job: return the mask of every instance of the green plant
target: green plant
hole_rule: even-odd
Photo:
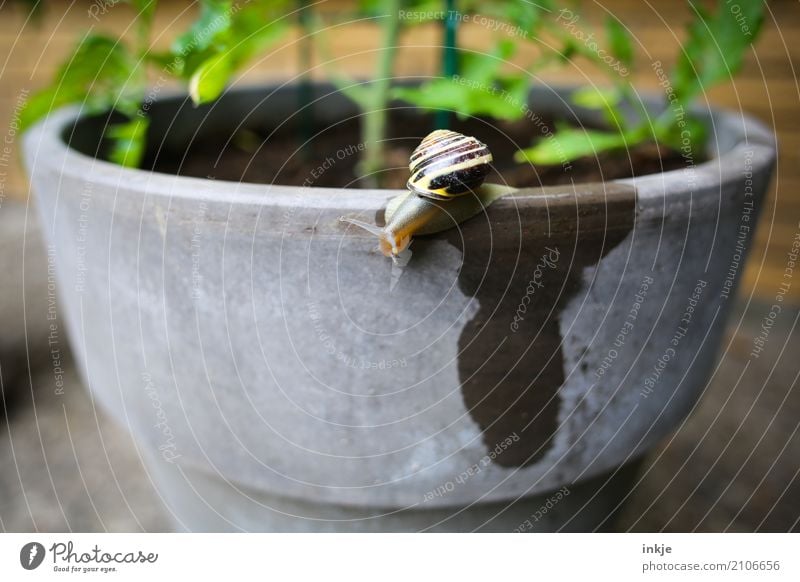
[[[566,164],[578,158],[616,149],[629,148],[647,142],[657,142],[681,151],[688,158],[700,157],[706,141],[705,128],[691,114],[692,105],[698,96],[712,86],[732,78],[741,68],[745,52],[756,39],[762,25],[764,6],[762,0],[741,0],[734,11],[725,0],[719,0],[713,13],[689,0],[694,18],[687,28],[687,39],[669,76],[658,61],[652,65],[667,96],[662,113],[654,117],[642,104],[629,80],[635,65],[635,45],[625,25],[613,15],[606,19],[603,38],[580,27],[581,16],[576,6],[555,10],[551,2],[492,3],[493,15],[523,30],[526,34],[506,35],[489,54],[461,51],[461,75],[433,79],[417,87],[396,89],[393,94],[423,109],[451,109],[461,117],[484,115],[497,119],[516,120],[529,114],[526,103],[531,77],[545,68],[581,57],[606,72],[611,87],[586,87],[578,89],[570,96],[574,105],[599,112],[607,127],[603,129],[589,129],[556,122],[556,132],[515,154],[515,161],[545,165]],[[512,58],[521,39],[539,44],[543,55],[525,68],[503,73],[503,64]]]
[[[609,83],[604,87],[586,86],[573,92],[574,105],[599,112],[605,126],[597,129],[576,128],[557,121],[556,132],[515,154],[516,161],[540,164],[565,164],[579,157],[654,141],[682,151],[686,156],[700,155],[706,139],[704,128],[691,114],[692,104],[710,86],[730,79],[740,70],[746,50],[759,34],[764,8],[762,0],[739,0],[735,12],[725,0],[719,0],[713,13],[692,0],[687,0],[693,14],[678,61],[671,69],[655,62],[652,67],[666,93],[666,102],[659,115],[652,115],[642,104],[629,79],[637,61],[635,44],[623,22],[609,15],[601,34],[584,27],[575,1],[567,9],[551,0],[500,0],[488,3],[477,0],[360,0],[357,15],[375,22],[383,33],[372,78],[357,81],[336,70],[326,48],[326,27],[346,26],[353,18],[348,14],[332,24],[313,11],[311,2],[283,0],[200,0],[197,20],[164,52],[153,51],[149,44],[156,0],[128,0],[138,14],[135,31],[120,38],[99,34],[85,35],[72,55],[63,63],[50,86],[30,99],[21,119],[24,128],[62,104],[79,103],[88,114],[115,110],[126,120],[110,126],[106,134],[112,145],[110,159],[126,166],[137,166],[142,158],[148,127],[148,69],[155,69],[160,79],[173,77],[184,81],[195,104],[216,100],[234,76],[253,56],[260,55],[296,21],[306,38],[301,45],[301,61],[309,68],[312,39],[334,84],[361,109],[363,154],[358,172],[374,185],[385,163],[384,146],[390,100],[397,98],[437,114],[437,125],[446,125],[451,111],[460,117],[485,116],[501,120],[517,120],[531,114],[526,103],[533,76],[545,69],[577,59],[588,61],[606,73]],[[415,87],[393,86],[395,65],[403,31],[409,26],[434,20],[442,23],[442,74]],[[478,51],[455,47],[458,22],[479,18],[496,32],[491,50]],[[523,65],[512,63],[522,42],[539,46],[538,57]],[[308,82],[306,77],[299,105],[303,127],[311,124]]]
[[[599,131],[560,127],[554,139],[544,141],[516,154],[516,160],[544,164],[555,163],[555,157],[561,155],[561,162],[620,148],[630,148],[645,142],[658,142],[679,151],[690,162],[703,154],[707,136],[705,128],[691,113],[696,99],[715,84],[731,80],[741,69],[746,51],[757,38],[763,21],[764,3],[760,0],[743,0],[736,5],[738,10],[733,10],[729,2],[719,0],[713,14],[692,0],[688,4],[694,16],[687,28],[686,39],[670,75],[659,61],[650,64],[667,96],[661,114],[653,116],[641,104],[627,78],[611,74],[615,81],[612,89],[585,88],[577,90],[571,97],[575,105],[601,111],[609,128]],[[623,24],[614,18],[608,17],[606,32],[609,53],[631,70],[634,65],[634,44]],[[596,62],[598,54],[587,55]],[[638,115],[627,114],[629,110],[638,111]]]
[[[148,93],[148,69],[154,70],[158,78],[157,89],[168,77],[183,80],[188,86],[192,99],[198,104],[216,99],[234,74],[252,57],[262,52],[288,29],[287,14],[288,0],[249,0],[245,4],[230,0],[202,0],[197,19],[186,32],[178,36],[167,51],[154,51],[148,46],[157,0],[127,0],[136,12],[136,27],[132,33],[118,37],[93,33],[85,35],[78,43],[74,51],[62,64],[50,85],[30,98],[21,115],[21,125],[26,128],[55,108],[68,104],[80,104],[84,113],[91,114],[115,111],[127,120],[109,125],[106,134],[112,146],[109,156],[112,161],[127,166],[138,166],[143,155],[148,125],[148,112],[153,96]]]
[[[365,183],[374,187],[380,185],[379,173],[385,166],[385,144],[390,101],[393,96],[392,83],[395,77],[395,63],[402,33],[408,27],[436,20],[436,15],[444,12],[448,2],[441,0],[359,0],[357,15],[375,21],[381,28],[381,44],[377,52],[376,65],[371,79],[360,81],[350,78],[333,67],[323,32],[324,26],[318,20],[317,31],[320,47],[329,76],[338,89],[358,107],[361,113],[361,142],[365,147],[358,171]]]
[[[489,52],[460,49],[458,55],[458,74],[450,75],[446,74],[423,83],[419,87],[398,88],[393,91],[393,96],[411,103],[424,110],[451,110],[461,119],[480,115],[506,120],[520,119],[525,115],[530,76],[524,67],[518,67],[510,72],[504,70],[504,66],[515,56],[520,39],[532,40],[538,38],[554,5],[550,0],[546,0],[535,3],[509,0],[489,3],[461,0],[459,19],[468,20],[482,10],[487,20],[496,31],[494,44]],[[531,72],[537,65],[532,62],[527,69]]]

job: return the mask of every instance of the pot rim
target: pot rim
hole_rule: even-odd
[[[190,177],[126,167],[87,155],[68,145],[62,137],[65,131],[81,117],[81,105],[71,105],[56,110],[27,130],[22,136],[26,155],[22,157],[29,177],[37,163],[60,164],[59,174],[113,188],[144,186],[149,194],[201,200],[218,200],[222,190],[225,203],[267,206],[297,206],[300,199],[304,208],[330,207],[334,195],[337,207],[348,210],[372,210],[376,203],[405,191],[396,189],[366,189],[269,184]],[[767,127],[746,113],[717,107],[697,111],[709,118],[715,138],[710,144],[719,148],[721,134],[734,144],[721,154],[702,163],[674,170],[631,178],[612,180],[607,182],[635,186],[639,200],[662,198],[677,199],[716,184],[720,186],[740,180],[746,155],[751,152],[751,162],[748,171],[756,172],[772,165],[777,157],[776,138]],[[532,201],[531,195],[506,195],[495,203],[494,207],[518,207]],[[229,93],[253,91],[269,92],[292,83],[277,85],[240,86],[229,89]],[[536,87],[533,92],[547,88],[561,96],[574,88],[568,85],[558,85],[553,87]],[[572,197],[547,196],[549,205],[572,204]],[[574,190],[583,183],[548,188],[564,191]],[[186,92],[163,96],[159,101],[186,97]],[[215,101],[210,107],[216,107],[222,101]],[[691,171],[691,180],[685,177]]]

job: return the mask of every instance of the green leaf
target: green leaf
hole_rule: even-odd
[[[234,22],[231,37],[237,41],[228,48],[224,48],[198,65],[190,77],[189,86],[189,92],[192,99],[196,104],[206,103],[215,99],[224,91],[225,87],[234,73],[256,54],[262,52],[265,48],[273,43],[288,29],[284,22],[276,21],[264,23],[258,18],[242,18],[240,22]],[[239,17],[246,16],[238,12]]]
[[[603,89],[597,87],[589,86],[574,91],[571,96],[571,100],[575,105],[589,109],[602,111],[605,119],[611,128],[624,127],[625,119],[619,108],[622,101],[622,94],[617,88]]]
[[[255,55],[262,52],[289,29],[283,6],[288,2],[277,0],[252,0],[246,4],[229,6],[229,2],[205,2],[199,20],[192,27],[193,34],[184,35],[173,47],[173,67],[181,75],[189,79],[190,94],[197,104],[215,99],[221,93],[233,74]]]
[[[626,135],[619,133],[611,133],[594,130],[586,130],[578,128],[561,128],[554,134],[543,139],[533,147],[515,152],[514,159],[519,163],[528,162],[541,165],[551,165],[564,164],[585,156],[595,156],[602,152],[626,147],[629,143]]]
[[[88,35],[80,41],[71,57],[61,65],[51,86],[33,95],[22,112],[21,119],[23,127],[28,127],[51,110],[66,104],[80,102],[87,113],[95,113],[112,109],[117,109],[129,115],[135,113],[141,100],[144,88],[143,70],[138,67],[124,45],[117,39],[101,35]]]
[[[200,52],[212,46],[227,34],[230,29],[232,9],[232,0],[201,0],[199,17],[191,26],[187,32],[179,36],[173,43],[172,52],[176,54],[188,54],[194,52]]]
[[[673,73],[673,83],[676,94],[684,105],[688,105],[689,101],[714,84],[731,78],[741,69],[746,49],[757,39],[763,20],[765,3],[761,0],[738,0],[735,11],[732,4],[720,2],[714,15],[695,2],[690,0],[689,4],[696,13],[696,18],[688,28],[688,37],[682,48],[677,65]]]
[[[513,120],[523,118],[525,111],[523,107],[527,83],[522,78],[505,86],[511,90],[497,89],[497,93],[493,93],[490,88],[477,86],[463,85],[459,81],[451,79],[438,79],[424,84],[417,88],[397,88],[392,91],[392,96],[411,103],[424,110],[446,110],[454,112],[461,119],[479,115],[487,115],[496,119]]]
[[[747,50],[756,39],[761,29],[764,15],[764,2],[760,0],[739,0],[735,3],[719,2],[714,14],[692,0],[688,3],[695,13],[695,18],[687,28],[687,37],[670,78],[678,105],[670,104],[655,123],[655,134],[658,141],[683,152],[688,146],[694,155],[700,155],[705,144],[707,133],[706,128],[688,113],[693,100],[716,84],[729,80],[740,71]],[[680,133],[688,129],[691,137],[687,146]]]
[[[228,45],[229,49],[235,53],[235,63],[238,68],[255,55],[260,53],[280,39],[289,29],[290,21],[285,17],[287,1],[271,0],[262,2],[254,2],[241,8],[235,13],[231,28],[231,38]]]
[[[632,67],[634,59],[634,48],[632,40],[628,31],[622,23],[613,16],[609,16],[606,20],[606,32],[612,55],[629,69]]]
[[[522,118],[526,113],[528,81],[524,75],[500,74],[500,68],[513,54],[516,48],[513,42],[507,39],[499,42],[491,54],[473,53],[462,54],[462,75],[451,78],[440,78],[425,83],[415,88],[397,88],[393,90],[392,95],[415,105],[423,110],[447,110],[455,112],[458,117],[463,119],[471,116],[484,115],[503,120],[513,120]]]
[[[249,20],[248,24],[258,21],[259,25],[251,30],[246,27],[234,26],[233,35],[238,41],[229,48],[222,49],[219,53],[215,54],[199,65],[190,78],[190,94],[196,103],[207,102],[217,98],[222,92],[233,74],[255,55],[260,53],[277,40],[288,28],[284,22],[273,22],[264,24],[257,20]]]
[[[231,0],[202,0],[199,17],[191,26],[188,31],[178,37],[171,46],[171,52],[175,58],[176,72],[188,78],[194,73],[195,69],[212,56],[214,46],[218,50],[224,48],[229,36],[231,26],[232,4]]]
[[[62,65],[57,77],[56,84],[63,90],[76,93],[87,92],[89,96],[106,102],[125,98],[125,86],[131,81],[136,63],[120,40],[115,38],[101,35],[89,35],[80,42],[71,59]]]
[[[138,167],[144,155],[146,144],[146,138],[149,121],[143,117],[138,117],[126,123],[112,125],[105,131],[105,136],[112,140],[112,148],[109,156],[109,160],[120,165],[128,167]]]
[[[608,89],[604,89],[591,86],[578,89],[572,93],[571,100],[575,105],[589,109],[593,109],[597,110],[606,108],[609,105],[619,105],[621,98],[620,92],[614,88]]]
[[[65,91],[58,92],[55,87],[51,87],[33,94],[25,103],[20,115],[20,125],[23,131],[27,129],[37,121],[44,118],[52,111],[77,99],[77,96],[70,95]]]
[[[513,56],[516,51],[516,44],[508,38],[497,42],[491,53],[471,52],[463,52],[461,55],[461,75],[465,78],[475,83],[489,84],[499,77],[499,70],[505,62],[509,60]]]
[[[227,52],[214,56],[207,60],[196,69],[189,82],[189,93],[192,100],[197,105],[215,100],[224,90],[234,69],[231,52]]]

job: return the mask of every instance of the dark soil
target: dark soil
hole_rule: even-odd
[[[366,181],[358,177],[357,163],[364,146],[359,146],[359,123],[356,118],[318,129],[316,134],[308,140],[301,140],[299,131],[293,127],[273,131],[260,128],[240,130],[234,134],[201,135],[183,152],[161,152],[158,158],[150,157],[144,166],[160,172],[189,176],[255,183],[335,187],[368,187]],[[678,152],[653,144],[646,144],[627,150],[605,153],[575,161],[567,165],[539,167],[513,162],[513,153],[530,145],[553,127],[549,120],[546,130],[528,120],[512,122],[473,119],[466,122],[454,122],[451,129],[477,137],[489,146],[494,156],[495,173],[486,180],[518,187],[601,181],[662,172],[682,168],[686,164]],[[379,176],[381,186],[389,188],[403,188],[408,178],[408,159],[411,152],[432,128],[431,116],[397,113],[391,119],[387,147],[388,168]]]

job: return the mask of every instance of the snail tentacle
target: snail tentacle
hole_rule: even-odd
[[[379,241],[379,249],[385,256],[394,258],[400,255],[409,245],[411,241],[411,234],[405,235],[401,232],[398,232],[389,225],[383,228],[355,219],[347,217],[340,217],[340,221],[348,223],[358,227],[378,237]]]
[[[383,236],[383,229],[375,225],[356,219],[342,216],[338,219],[342,222],[348,223],[363,229],[379,237]]]

